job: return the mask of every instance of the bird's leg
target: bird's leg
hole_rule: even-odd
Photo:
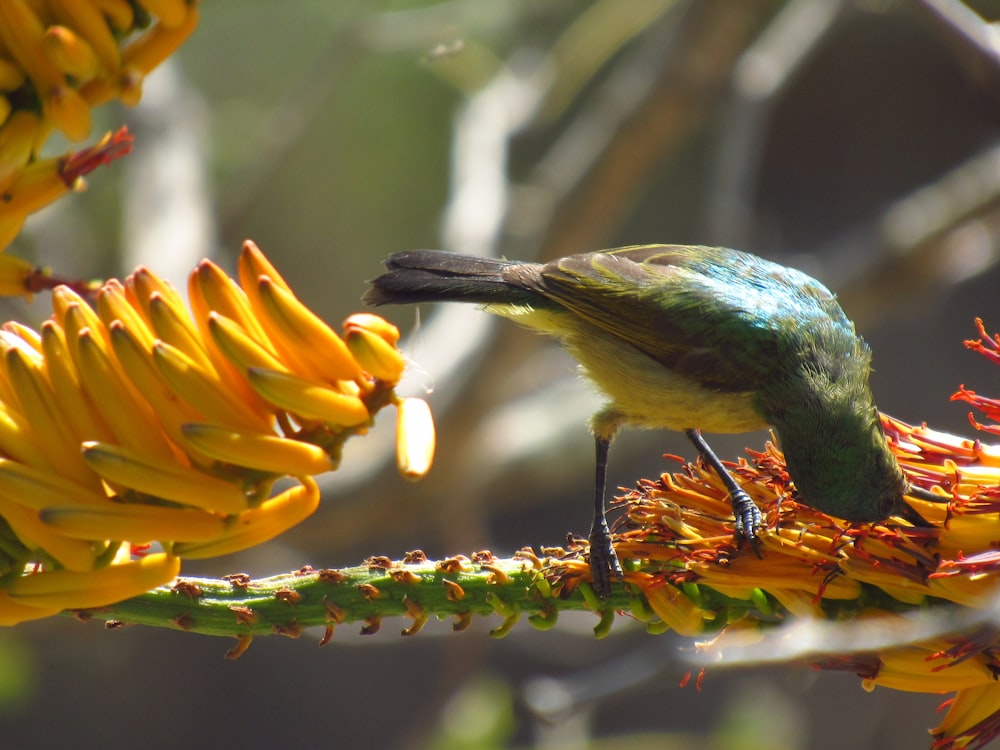
[[[759,509],[747,493],[737,485],[736,481],[698,431],[694,429],[689,429],[684,432],[703,458],[718,474],[730,496],[734,516],[737,545],[741,545],[744,540],[749,542],[754,551],[759,555],[759,534],[763,525],[763,518]]]
[[[595,437],[596,449],[596,474],[593,519],[589,537],[590,550],[589,555],[589,563],[595,590],[602,599],[606,599],[610,596],[612,578],[619,580],[623,577],[623,572],[613,546],[605,512],[605,498],[607,478],[607,467],[610,439],[597,436]]]

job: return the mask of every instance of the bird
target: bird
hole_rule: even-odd
[[[886,440],[870,385],[872,353],[830,290],[805,273],[735,249],[695,245],[640,245],[576,254],[543,263],[480,257],[436,250],[394,252],[384,263],[386,272],[371,281],[361,300],[371,305],[452,301],[478,303],[487,311],[558,339],[608,402],[589,419],[597,451],[589,562],[594,588],[604,599],[610,595],[612,579],[623,578],[605,515],[606,473],[610,445],[623,427],[682,431],[725,484],[733,507],[735,540],[757,546],[763,526],[762,513],[710,448],[701,433],[741,433],[769,427],[776,435],[799,501],[832,516],[852,522],[873,522],[910,511],[903,498],[910,488]]]

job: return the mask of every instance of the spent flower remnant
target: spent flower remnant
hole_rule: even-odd
[[[115,98],[130,106],[140,101],[144,77],[171,55],[196,28],[200,12],[194,0],[3,0],[0,4],[0,214],[0,249],[7,246],[20,229],[27,215],[59,197],[64,191],[36,189],[33,183],[51,172],[52,160],[39,161],[40,150],[54,128],[72,142],[80,142],[91,135],[91,109]]]
[[[109,280],[96,292],[96,309],[67,286],[53,290],[53,315],[38,331],[10,322],[0,330],[0,598],[0,624],[12,624],[72,609],[101,607],[161,585],[178,575],[181,559],[223,555],[265,542],[311,515],[320,501],[314,475],[337,467],[345,439],[366,432],[379,408],[397,405],[399,471],[411,479],[428,471],[434,443],[431,414],[422,401],[397,397],[394,390],[405,363],[395,347],[399,331],[378,316],[352,315],[344,324],[348,344],[301,303],[254,243],[246,242],[239,260],[239,284],[208,260],[189,276],[190,313],[175,289],[143,267],[123,281]],[[295,486],[273,493],[275,482],[286,476],[297,480]],[[154,541],[163,549],[154,553],[147,548]]]
[[[853,671],[869,691],[879,686],[928,693],[956,692],[940,725],[932,731],[934,750],[982,747],[1000,734],[1000,628],[991,618],[1000,590],[1000,447],[881,417],[891,448],[911,483],[941,500],[908,496],[906,501],[927,523],[923,526],[899,519],[877,524],[851,524],[792,501],[794,494],[781,452],[772,445],[733,468],[743,486],[766,513],[770,531],[761,537],[761,556],[736,552],[727,541],[731,535],[727,492],[713,472],[696,466],[642,484],[619,501],[627,511],[626,523],[615,544],[620,557],[634,561],[624,580],[643,591],[653,613],[673,629],[692,637],[720,631],[705,648],[724,655],[726,646],[757,642],[776,621],[801,617],[864,623],[886,617],[903,633],[902,611],[936,612],[945,616],[933,635],[900,646],[899,639],[870,643],[858,638],[847,653],[817,654],[816,643],[799,655],[818,668]],[[953,398],[971,402],[991,419],[1000,416],[998,402],[962,388]],[[965,345],[1000,363],[1000,336],[989,337],[978,320],[981,339]],[[577,561],[563,561],[564,571],[586,578],[586,567]],[[995,434],[1000,427],[972,422]]]

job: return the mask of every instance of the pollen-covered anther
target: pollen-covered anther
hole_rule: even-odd
[[[301,636],[303,628],[294,620],[287,623],[281,623],[273,625],[272,632],[277,635],[281,635],[289,638],[296,639]]]
[[[424,608],[415,601],[404,595],[402,600],[407,610],[407,616],[413,620],[412,624],[401,631],[401,635],[406,636],[416,635],[428,621],[429,617]]]
[[[228,608],[235,614],[237,623],[239,626],[249,627],[257,623],[258,617],[252,608],[245,606],[241,606],[233,605]]]
[[[357,586],[360,593],[369,601],[375,601],[381,597],[382,593],[377,587],[369,583],[362,583]]]
[[[330,601],[325,595],[322,600],[326,611],[326,621],[335,624],[342,624],[346,621],[347,615],[346,610]]]
[[[332,624],[330,624],[325,627],[324,633],[318,643],[319,646],[322,647],[328,644],[332,639],[334,635],[335,630],[335,626]]]
[[[190,614],[184,613],[175,617],[170,620],[175,626],[184,631],[190,631],[193,627],[194,621]]]
[[[427,554],[422,550],[418,549],[418,550],[409,551],[404,555],[403,562],[405,564],[410,564],[419,565],[427,562]]]
[[[420,583],[421,577],[411,571],[397,568],[388,571],[388,575],[393,581],[402,585],[409,586]]]
[[[470,559],[463,555],[459,555],[444,559],[437,563],[435,567],[435,571],[446,573],[456,573],[467,572],[471,570]]]
[[[481,568],[489,573],[487,577],[487,583],[491,585],[506,585],[510,584],[512,579],[502,568],[492,564],[482,564]]]
[[[465,592],[462,586],[456,582],[448,579],[443,579],[442,582],[446,590],[446,598],[450,601],[457,602],[465,598]]]
[[[203,592],[199,586],[192,582],[181,579],[175,582],[171,589],[175,593],[179,594],[191,600],[196,600],[201,597]]]
[[[382,618],[378,615],[373,615],[365,620],[360,631],[360,635],[374,635],[380,630]]]
[[[346,579],[346,575],[339,571],[334,569],[320,569],[317,573],[318,579],[320,582],[334,585],[343,583]]]
[[[252,582],[252,577],[246,573],[235,573],[222,576],[223,580],[228,582],[235,590],[246,590]]]
[[[542,563],[531,547],[524,547],[512,554],[514,559],[523,560],[528,561],[533,569],[538,570],[542,568]]]
[[[237,644],[225,653],[224,658],[230,660],[234,660],[239,658],[245,653],[252,643],[253,636],[245,633],[244,635],[236,636]]]
[[[291,607],[294,607],[298,604],[302,597],[298,591],[285,587],[275,592],[274,596],[278,600]]]

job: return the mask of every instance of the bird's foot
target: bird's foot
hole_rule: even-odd
[[[594,588],[599,597],[604,601],[610,597],[612,580],[619,581],[623,579],[623,571],[613,545],[608,527],[605,523],[603,526],[595,526],[591,531],[589,539],[590,547],[589,562]]]
[[[745,491],[738,488],[730,492],[730,496],[735,522],[735,540],[738,548],[742,547],[744,543],[748,543],[756,555],[760,558],[760,534],[763,529],[763,517],[761,511]]]

